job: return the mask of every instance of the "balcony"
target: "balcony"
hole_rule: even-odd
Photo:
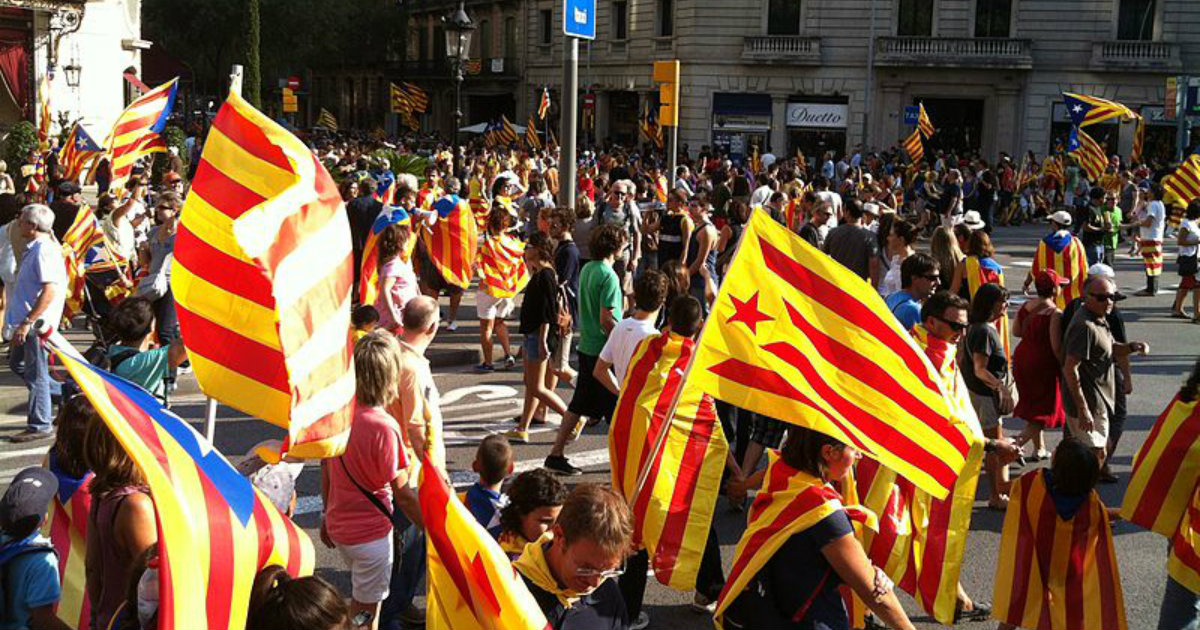
[[[1027,70],[1033,67],[1031,40],[1008,38],[969,38],[905,37],[878,37],[876,45],[876,64],[880,66],[907,67],[941,67],[1010,69]]]
[[[1148,41],[1104,41],[1093,43],[1093,49],[1090,69],[1104,71],[1145,70],[1169,72],[1180,71],[1182,67],[1178,44],[1170,42]]]
[[[820,37],[794,36],[776,36],[752,36],[744,38],[742,60],[750,62],[772,64],[803,65],[821,65]]]

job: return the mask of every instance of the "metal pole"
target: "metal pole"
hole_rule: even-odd
[[[863,118],[862,143],[864,151],[868,151],[872,148],[871,139],[870,121],[873,105],[874,75],[874,62],[876,22],[876,0],[870,0],[870,12],[867,48],[867,70]]]
[[[1187,136],[1186,114],[1187,100],[1187,92],[1189,89],[1189,77],[1185,75],[1177,77],[1176,102],[1176,161],[1182,163],[1186,152]]]
[[[215,433],[215,425],[217,409],[217,400],[207,396],[205,406],[205,435],[208,442],[212,445]]]
[[[562,151],[560,163],[560,206],[575,208],[576,176],[576,127],[578,92],[578,63],[579,39],[566,35],[564,44],[563,67],[564,74],[563,89],[563,102],[560,135],[562,142]]]
[[[668,153],[667,159],[668,171],[667,175],[669,184],[668,191],[674,190],[674,183],[675,173],[677,166],[678,144],[678,124],[668,127],[669,132]],[[678,109],[679,106],[677,102],[674,106]]]
[[[462,59],[455,59],[453,63],[454,69],[453,79],[455,88],[455,109],[453,114],[454,120],[454,127],[451,134],[452,144],[457,145],[459,131],[463,114],[461,110],[461,85],[463,81],[462,64]]]

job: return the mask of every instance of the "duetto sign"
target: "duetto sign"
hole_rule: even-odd
[[[848,104],[812,103],[788,103],[786,111],[787,127],[847,128]]]

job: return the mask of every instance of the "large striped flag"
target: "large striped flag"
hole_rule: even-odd
[[[392,113],[403,114],[411,114],[413,110],[413,105],[408,94],[404,88],[391,82],[390,87],[390,108]]]
[[[957,363],[955,346],[929,335],[923,326],[918,325],[911,333],[937,370],[945,388],[951,396],[956,416],[963,421],[958,429],[971,432],[973,446],[966,466],[954,486],[952,495],[944,500],[935,499],[872,459],[859,462],[856,472],[857,493],[865,507],[879,516],[879,533],[864,531],[862,539],[864,548],[874,564],[882,568],[900,588],[914,596],[918,603],[938,621],[947,625],[953,624],[958,584],[983,453],[982,433]]]
[[[699,341],[696,357],[690,368],[689,382],[704,392],[741,408],[827,433],[869,455],[938,498],[945,498],[965,465],[973,441],[964,435],[934,366],[893,316],[874,287],[758,210],[751,217]]]
[[[447,282],[461,288],[467,288],[474,274],[478,244],[476,221],[468,203],[456,195],[443,197],[432,205],[438,212],[438,218],[432,226],[427,226],[422,231],[422,239],[433,264]]]
[[[1061,310],[1074,299],[1083,295],[1083,285],[1086,279],[1088,266],[1082,242],[1068,232],[1055,232],[1044,237],[1039,243],[1031,270],[1031,275],[1035,276],[1043,270],[1053,270],[1061,277],[1070,280],[1069,284],[1064,286],[1057,300],[1057,305]]]
[[[1108,160],[1103,147],[1079,127],[1072,127],[1068,145],[1068,152],[1076,158],[1090,181],[1098,182],[1108,164]]]
[[[52,120],[52,116],[50,104],[50,83],[53,77],[51,72],[46,72],[42,77],[38,85],[38,97],[39,105],[37,134],[39,142],[47,142],[50,136]]]
[[[463,503],[455,497],[444,478],[436,472],[437,468],[425,452],[422,459],[419,500],[428,540],[428,626],[431,630],[548,630],[550,626],[536,601],[498,543],[476,520]]]
[[[1126,630],[1125,606],[1108,513],[1094,489],[1069,519],[1063,519],[1046,484],[1047,469],[1035,469],[1014,481],[1003,528],[994,581],[993,617],[1001,622],[1034,630]]]
[[[538,119],[545,120],[551,105],[550,95],[547,87],[544,87],[542,91],[537,112]]]
[[[1173,206],[1185,206],[1192,201],[1200,197],[1200,154],[1194,153],[1187,157],[1174,172],[1163,178],[1162,185],[1168,202]],[[1171,197],[1175,198],[1179,201],[1173,201]]]
[[[924,158],[924,151],[921,137],[920,130],[915,130],[903,141],[903,146],[913,164],[922,162]]]
[[[72,629],[87,628],[90,622],[90,602],[85,593],[86,572],[85,567],[87,523],[92,501],[89,489],[92,475],[89,471],[81,478],[75,478],[61,469],[52,450],[45,465],[58,478],[59,488],[52,502],[47,519],[42,526],[42,535],[49,539],[57,555],[59,576],[61,580],[61,596],[56,608],[56,615]]]
[[[71,181],[77,181],[86,165],[100,155],[104,150],[88,133],[81,123],[76,123],[67,137],[59,154],[59,163],[63,179]]]
[[[74,221],[64,235],[62,246],[68,278],[64,317],[69,317],[81,311],[85,290],[85,259],[89,250],[94,246],[105,242],[105,238],[92,210],[88,204],[84,203],[78,207]]]
[[[161,406],[160,402],[142,388],[89,364],[60,338],[51,342],[59,359],[144,476],[153,496],[159,528],[159,628],[243,629],[245,625],[251,587],[258,570],[270,564],[283,565],[292,576],[311,575],[316,557],[309,537],[269,501],[191,426]]]
[[[318,117],[315,126],[322,127],[333,132],[338,132],[338,124],[336,119],[330,111],[323,107],[320,108]]]
[[[651,555],[651,565],[659,582],[680,590],[693,590],[711,524],[728,448],[712,398],[691,387],[681,391],[683,373],[695,350],[695,341],[667,331],[642,341],[630,362],[609,431],[608,444],[612,468],[612,484],[633,506],[636,544],[644,545]],[[671,405],[676,395],[680,398],[670,419]],[[638,481],[644,479],[639,493]]]
[[[478,261],[483,278],[479,288],[490,296],[497,298],[512,298],[528,284],[530,276],[524,257],[525,243],[519,239],[509,234],[494,236],[489,234],[485,236],[478,252]]]
[[[428,96],[424,89],[410,82],[405,82],[403,86],[406,94],[414,112],[419,113],[423,113],[427,111],[429,103]]]
[[[1098,97],[1067,92],[1063,92],[1062,94],[1068,113],[1074,125],[1080,127],[1091,125],[1117,117],[1128,119],[1137,118],[1137,114],[1121,103]]]
[[[1129,521],[1169,538],[1175,536],[1181,522],[1189,510],[1190,500],[1200,482],[1200,401],[1186,402],[1177,397],[1171,401],[1155,423],[1149,435],[1137,453],[1122,507],[1122,516]]]
[[[373,224],[364,248],[358,293],[361,304],[372,305],[376,303],[381,289],[379,270],[380,266],[378,246],[379,238],[385,230],[393,225],[411,225],[411,219],[406,210],[400,207],[391,207],[378,216]],[[410,258],[416,236],[414,232],[401,255],[406,260]]]
[[[926,139],[930,138],[934,134],[936,130],[922,102],[920,103],[917,127],[923,137]]]
[[[863,523],[868,530],[878,527],[876,516],[860,506],[843,506],[841,495],[833,488],[812,475],[791,467],[781,459],[776,451],[768,451],[769,462],[762,487],[756,496],[748,513],[747,526],[736,548],[732,566],[717,603],[714,620],[718,628],[723,628],[723,614],[774,554],[789,538],[806,530],[837,511],[845,509],[852,520]]]
[[[505,115],[502,115],[497,133],[497,139],[500,144],[507,145],[518,142],[519,138],[515,128]]]
[[[336,185],[312,152],[291,134],[232,92],[214,120],[182,214],[171,281],[184,341],[201,388],[208,395],[252,416],[288,429],[284,450],[303,458],[339,455],[347,438],[355,388],[350,321],[353,262],[348,219]]]
[[[538,130],[535,125],[535,120],[533,115],[531,115],[528,121],[524,135],[524,141],[527,147],[531,150],[538,150],[542,148],[542,145]]]
[[[111,188],[122,189],[130,176],[136,162],[149,153],[166,152],[166,146],[160,135],[165,127],[172,110],[178,87],[178,77],[155,88],[133,101],[118,118],[106,142],[106,148],[111,161]]]

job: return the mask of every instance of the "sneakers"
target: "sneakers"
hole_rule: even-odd
[[[456,321],[450,321],[446,326],[446,331],[454,332],[458,330],[458,325]]]
[[[716,607],[716,601],[708,598],[697,591],[694,595],[691,605],[691,610],[698,614],[714,614]]]
[[[650,620],[649,615],[644,611],[638,613],[638,617],[629,625],[630,630],[643,630],[649,626]]]
[[[505,357],[504,362],[504,369],[513,369],[516,364],[516,359],[510,355]]]
[[[567,476],[577,476],[583,473],[582,469],[572,465],[566,457],[561,455],[550,455],[545,459],[543,467],[548,470],[554,473]]]
[[[527,444],[529,441],[529,432],[526,430],[513,429],[504,433],[504,436],[511,441],[513,441]]]
[[[493,365],[489,363],[482,363],[474,367],[474,372],[485,373],[492,373],[496,370]]]
[[[11,443],[25,443],[47,439],[54,437],[54,431],[38,431],[34,429],[27,429],[8,438]]]

